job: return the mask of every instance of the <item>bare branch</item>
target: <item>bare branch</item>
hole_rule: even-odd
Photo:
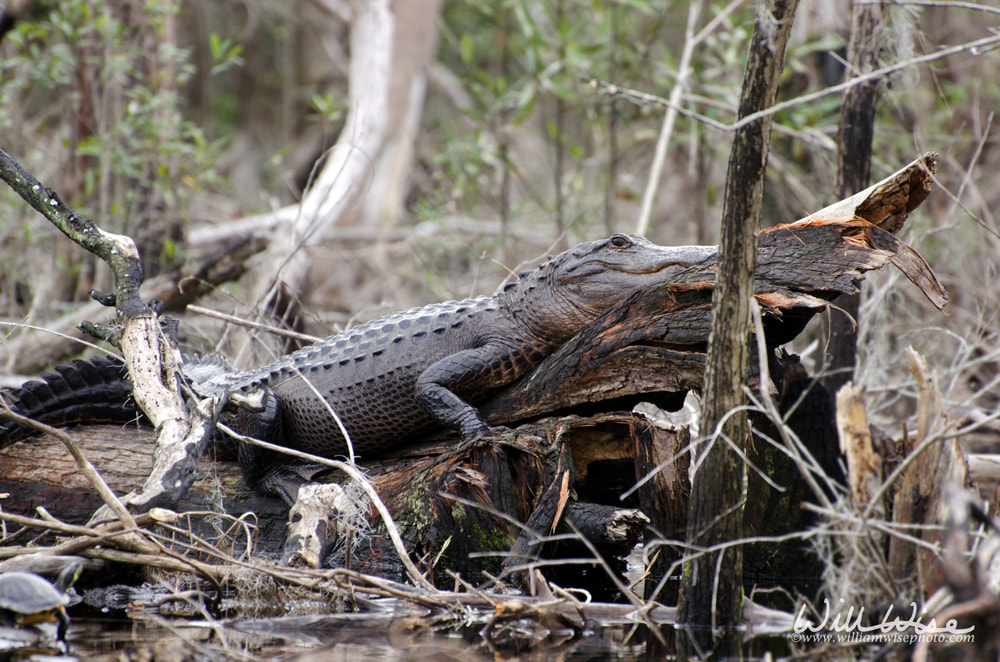
[[[623,87],[597,79],[587,79],[583,81],[593,89],[599,89],[610,95],[617,95],[644,103],[653,103],[675,109],[677,113],[697,120],[721,131],[732,132],[762,118],[771,116],[784,110],[813,102],[826,96],[843,92],[848,89],[908,68],[932,62],[967,51],[975,55],[987,48],[1000,44],[1000,35],[993,35],[946,48],[884,67],[867,74],[850,79],[840,84],[778,103],[768,108],[748,115],[730,124],[723,123],[695,112],[661,97],[651,94]]]

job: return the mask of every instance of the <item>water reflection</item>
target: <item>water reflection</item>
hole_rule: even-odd
[[[615,660],[625,662],[648,659],[649,652],[641,632],[626,640],[632,628],[621,626],[597,627],[574,637],[571,632],[539,640],[528,624],[515,624],[488,643],[479,635],[483,622],[451,623],[448,630],[439,629],[445,624],[413,616],[348,614],[331,616],[252,619],[224,622],[184,621],[145,615],[120,619],[74,618],[68,638],[72,654],[59,660],[93,662],[104,660],[199,660],[279,658],[304,662],[312,660],[381,661],[459,660],[466,662],[495,659],[589,661]]]

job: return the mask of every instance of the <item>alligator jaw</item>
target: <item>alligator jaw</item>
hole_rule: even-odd
[[[575,250],[555,258],[554,271],[553,287],[560,295],[569,297],[574,305],[597,311],[603,310],[617,303],[630,294],[646,287],[667,281],[673,276],[717,254],[717,247],[699,246],[665,247],[653,243],[640,236],[618,234],[607,240],[582,244]]]

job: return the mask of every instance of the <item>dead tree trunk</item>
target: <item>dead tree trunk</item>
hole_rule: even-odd
[[[852,87],[845,91],[841,109],[838,135],[836,196],[842,198],[867,186],[870,176],[872,147],[879,80],[872,80]],[[860,308],[860,293],[842,296],[837,305],[841,310],[832,315],[829,321],[828,374],[823,381],[827,390],[833,395],[847,382],[853,379],[857,350],[857,333],[856,326]],[[878,33],[882,10],[878,4],[855,4],[852,8],[851,33],[848,48],[848,74],[854,76],[867,74],[878,67]]]
[[[393,225],[399,215],[424,99],[426,71],[434,55],[439,0],[405,1],[365,0],[352,2],[350,88],[351,106],[344,128],[299,204],[275,211],[281,233],[277,231],[256,272],[262,276],[254,294],[267,313],[287,321],[297,316],[293,303],[304,296],[309,266],[306,249],[319,245],[336,227],[364,223],[379,227]]]
[[[738,454],[746,445],[746,414],[730,414],[744,402],[743,389],[749,355],[750,309],[757,249],[756,231],[759,227],[771,123],[769,115],[736,131],[728,169],[721,231],[719,272],[712,302],[713,318],[705,376],[701,429],[708,435],[707,448],[698,452],[689,508],[687,540],[695,549],[708,549],[741,537],[743,529],[742,507],[744,466]],[[682,639],[682,656],[738,657],[740,639],[733,628],[742,620],[742,551],[735,547],[694,557],[685,568],[679,606],[682,624],[695,626]],[[740,118],[774,105],[786,45],[798,0],[779,0],[765,9],[760,6],[742,89],[739,110]],[[730,635],[719,640],[715,629],[729,629]]]

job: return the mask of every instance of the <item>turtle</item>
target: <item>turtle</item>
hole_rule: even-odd
[[[30,572],[12,571],[0,575],[0,621],[16,626],[33,625],[38,623],[54,621],[58,621],[57,640],[64,643],[69,623],[69,618],[64,609],[70,600],[67,591],[80,575],[83,563],[77,561],[65,567],[58,575],[54,585],[39,575]]]

